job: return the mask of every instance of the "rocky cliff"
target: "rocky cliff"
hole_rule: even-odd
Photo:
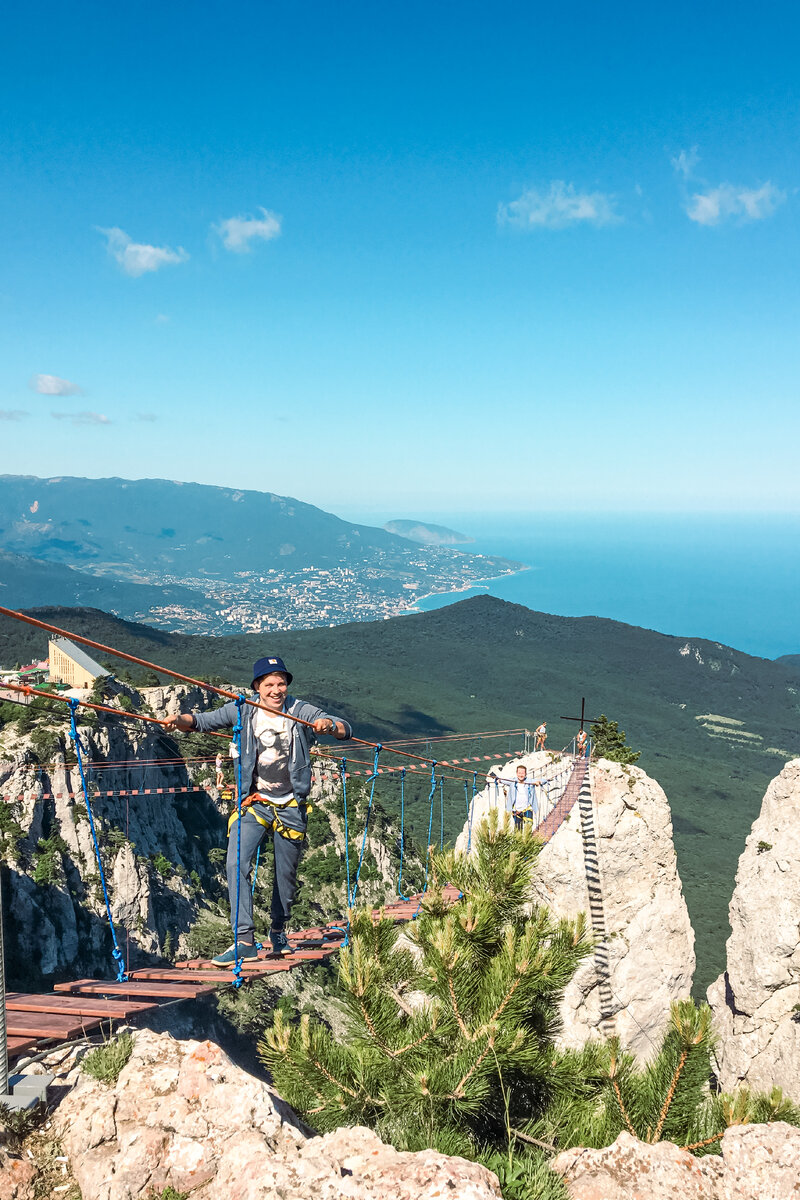
[[[535,898],[560,916],[574,918],[580,911],[589,914],[597,943],[595,953],[584,962],[566,989],[562,1005],[562,1044],[577,1046],[594,1037],[618,1034],[624,1045],[644,1060],[655,1053],[668,1020],[670,1001],[689,996],[695,964],[694,938],[677,869],[669,804],[661,787],[638,768],[602,760],[590,767],[589,782],[572,811],[539,855],[535,885]],[[549,764],[549,756],[541,753],[514,760],[495,769],[506,779],[513,778],[515,765],[522,762],[535,778],[543,772],[558,777],[558,763]],[[472,822],[479,820],[496,801],[494,787],[488,786],[476,800]],[[466,850],[467,827],[457,845]],[[556,799],[564,783],[563,775],[552,799]]]
[[[794,1098],[800,1097],[800,855],[800,759],[795,759],[770,783],[740,859],[729,911],[731,935],[727,943],[727,970],[707,991],[720,1041],[717,1052],[720,1084],[728,1089],[742,1082],[760,1090],[780,1086]]]

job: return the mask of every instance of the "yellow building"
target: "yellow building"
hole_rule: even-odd
[[[94,660],[81,648],[66,638],[56,637],[49,640],[49,677],[51,682],[63,683],[72,688],[91,688],[95,679],[100,676],[108,676],[109,672]]]

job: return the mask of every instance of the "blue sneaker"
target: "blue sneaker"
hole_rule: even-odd
[[[238,943],[238,956],[236,946],[232,944],[229,948],[212,959],[212,963],[217,966],[231,966],[238,958],[245,961],[256,959],[258,955],[257,949],[254,944],[242,943]]]
[[[284,930],[279,930],[271,929],[269,935],[273,954],[283,956],[292,954],[292,949],[287,936]]]

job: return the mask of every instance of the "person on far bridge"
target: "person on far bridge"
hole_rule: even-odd
[[[537,751],[544,750],[547,736],[546,722],[542,722],[537,728],[535,732],[536,741],[535,744],[535,748]]]
[[[578,758],[586,757],[588,740],[585,730],[581,728],[577,736],[576,743],[576,752]]]
[[[527,817],[536,823],[538,816],[538,799],[536,793],[535,784],[527,779],[527,769],[522,763],[516,767],[516,778],[503,787],[506,799],[506,811],[511,813],[516,829],[521,830],[523,826],[523,818]]]
[[[216,787],[221,790],[224,785],[224,768],[222,755],[218,752],[215,759],[216,781]]]
[[[241,740],[242,809],[240,853],[237,857],[236,809],[228,822],[227,878],[235,943],[212,961],[218,966],[231,965],[238,959],[257,958],[250,877],[258,849],[269,834],[273,834],[274,864],[270,938],[273,954],[292,953],[285,930],[297,890],[297,873],[306,838],[309,794],[312,780],[310,749],[317,735],[328,734],[342,741],[353,735],[349,723],[287,693],[293,677],[279,657],[260,658],[253,666],[253,700],[264,707],[243,706]],[[204,732],[236,726],[239,710],[236,702],[232,701],[213,711],[178,714],[161,722],[168,729]],[[284,714],[298,718],[303,724],[288,719]],[[238,926],[236,909],[238,892]]]

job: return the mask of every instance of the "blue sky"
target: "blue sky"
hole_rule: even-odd
[[[790,3],[645,6],[638,4],[402,3],[38,3],[34,0],[6,14],[2,55],[0,333],[1,470],[9,473],[156,476],[278,491],[342,512],[532,511],[545,509],[797,511],[798,377],[798,39],[800,11]]]

